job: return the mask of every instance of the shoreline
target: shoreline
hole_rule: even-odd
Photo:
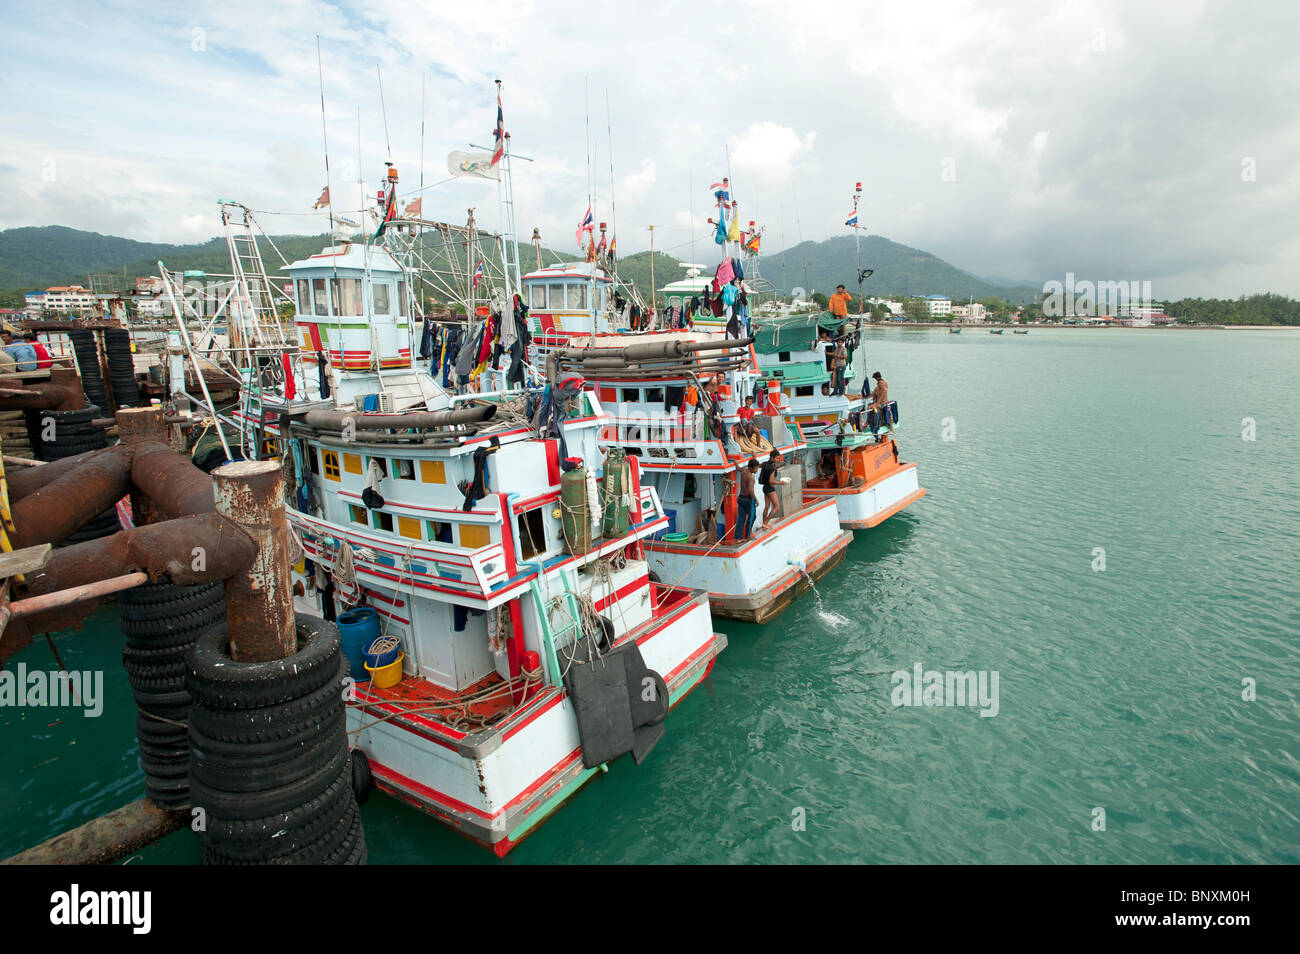
[[[1171,332],[1205,330],[1235,331],[1300,330],[1300,325],[1273,324],[1269,325],[1216,325],[1206,324],[1186,325],[1132,326],[1040,324],[959,323],[945,322],[904,322],[885,321],[881,322],[864,322],[859,325],[862,329],[878,328],[923,329],[959,327],[964,330],[1011,329],[1030,330],[1072,330],[1105,331],[1109,330]]]

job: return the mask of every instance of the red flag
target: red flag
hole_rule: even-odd
[[[500,93],[498,93],[498,111],[496,128],[494,132],[494,138],[495,146],[490,165],[495,166],[503,157],[505,131],[504,129],[503,116]]]
[[[422,212],[422,198],[417,197],[406,205],[404,212],[404,216],[408,218],[420,216]]]
[[[329,187],[325,187],[313,206],[313,209],[319,209],[330,205]]]

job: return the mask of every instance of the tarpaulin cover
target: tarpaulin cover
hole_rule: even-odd
[[[845,320],[826,312],[763,319],[753,327],[754,347],[758,353],[767,354],[786,351],[813,350],[818,339],[818,329],[823,328],[836,335]]]

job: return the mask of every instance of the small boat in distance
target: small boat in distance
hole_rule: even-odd
[[[1021,335],[1026,335],[1029,333],[1028,329],[1014,329],[1012,334]]]
[[[958,327],[951,327],[948,329],[950,334],[960,334],[962,329]]]
[[[990,334],[998,335],[1002,335],[1005,329],[998,328],[994,329],[989,329]]]

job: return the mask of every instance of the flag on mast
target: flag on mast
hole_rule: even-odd
[[[850,217],[846,220],[845,225],[857,228],[858,226],[858,214],[855,210]]]
[[[331,204],[328,185],[322,191],[322,192],[312,207],[314,209],[318,209],[326,207]]]
[[[479,280],[483,274],[483,262],[480,258],[480,260],[473,275],[472,286],[476,291]]]
[[[585,232],[591,233],[593,229],[593,218],[591,206],[590,205],[575,234],[575,238],[580,249],[582,246],[582,234]]]
[[[418,197],[408,203],[404,210],[404,217],[414,217],[419,216],[422,212],[422,198]]]
[[[503,119],[503,114],[500,93],[498,91],[498,107],[496,128],[494,134],[494,140],[495,146],[490,165],[495,166],[503,157],[505,133]]]

